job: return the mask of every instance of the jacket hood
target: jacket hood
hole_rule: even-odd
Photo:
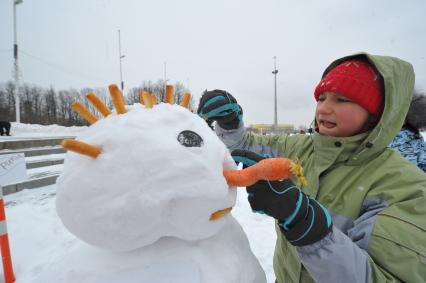
[[[379,121],[375,127],[369,133],[353,152],[352,156],[348,159],[348,165],[361,163],[378,155],[388,146],[404,124],[405,119],[413,94],[415,74],[411,64],[395,57],[373,55],[366,53],[359,53],[341,58],[331,63],[325,71],[323,77],[333,68],[344,61],[351,59],[365,59],[372,65],[383,78],[384,88],[384,105],[383,112]],[[324,139],[350,141],[352,137],[342,138],[321,136],[316,138]]]

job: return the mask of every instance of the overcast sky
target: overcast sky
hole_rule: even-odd
[[[235,96],[243,107],[246,124],[257,123],[273,123],[274,67],[273,56],[277,56],[278,122],[298,125],[307,125],[312,121],[315,104],[312,93],[325,67],[334,59],[360,51],[399,57],[413,63],[417,82],[424,90],[426,82],[426,0],[324,0],[320,1],[252,0],[120,0],[25,0],[17,8],[19,57],[23,81],[47,87],[52,85],[55,89],[93,87],[103,87],[120,81],[118,41],[118,29],[121,30],[122,59],[125,87],[135,87],[145,80],[157,81],[164,78],[164,61],[167,66],[167,79],[187,85],[197,101],[203,90],[217,88],[225,89]],[[0,0],[0,83],[12,79],[13,61],[13,0]]]

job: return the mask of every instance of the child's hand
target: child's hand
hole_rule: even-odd
[[[198,115],[205,119],[210,126],[213,121],[216,121],[221,128],[228,130],[235,129],[239,127],[242,121],[242,109],[233,96],[227,92],[222,90],[205,91],[200,100],[199,106],[197,111]]]
[[[282,181],[260,181],[251,186],[247,186],[248,200],[254,212],[263,213],[278,220],[278,224],[289,242],[296,246],[300,246],[314,243],[325,237],[331,231],[332,225],[331,218],[327,209],[316,201],[305,194],[293,183],[287,179]],[[241,162],[246,166],[250,166],[265,158],[256,153],[244,150],[236,150],[232,152],[232,156],[237,162]]]

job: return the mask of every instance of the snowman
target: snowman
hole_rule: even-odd
[[[172,104],[172,91],[168,88],[165,102],[157,103],[150,93],[141,93],[141,104],[125,105],[123,96],[114,84],[109,88],[115,109],[113,113],[92,93],[86,97],[105,118],[98,119],[79,103],[73,104],[73,108],[90,122],[91,126],[74,140],[65,140],[63,146],[68,150],[63,171],[57,182],[57,212],[65,227],[81,241],[71,247],[66,256],[59,259],[36,279],[40,282],[97,282],[101,283],[118,282],[222,282],[267,282],[264,272],[250,249],[247,237],[239,224],[229,212],[236,202],[236,187],[229,187],[222,171],[237,168],[225,146],[203,120],[186,108],[190,97],[185,95],[181,105]]]

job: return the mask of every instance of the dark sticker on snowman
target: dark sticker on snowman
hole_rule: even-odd
[[[184,131],[183,131],[178,135],[177,139],[179,142],[181,144],[186,147],[201,147],[203,144],[203,139],[196,133],[192,131],[186,130]]]

